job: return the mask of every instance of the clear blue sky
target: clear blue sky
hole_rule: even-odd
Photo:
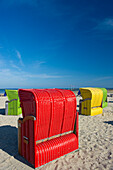
[[[72,0],[0,0],[0,88],[12,87],[19,88],[34,88],[69,87],[95,86],[102,87],[109,87],[113,88],[113,1],[111,0]]]

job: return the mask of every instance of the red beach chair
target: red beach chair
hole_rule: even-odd
[[[76,111],[77,101],[76,103],[76,98],[73,92],[69,90],[49,89],[40,90],[36,89],[19,89],[19,95],[22,109],[23,119],[19,117],[18,124],[18,150],[20,155],[22,156],[36,168],[41,166],[53,160],[62,156],[78,149],[79,148],[78,129],[78,112]]]

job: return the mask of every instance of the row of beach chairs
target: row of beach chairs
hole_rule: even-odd
[[[35,168],[42,166],[45,164],[71,152],[79,150],[79,116],[77,110],[77,102],[75,94],[71,90],[53,89],[19,89],[18,91],[6,90],[6,94],[9,100],[10,101],[6,102],[7,114],[8,115],[12,114],[17,115],[22,113],[23,118],[19,118],[18,123],[18,150],[19,154],[23,157]],[[102,90],[97,88],[80,88],[80,92],[83,99],[80,102],[79,107],[79,112],[85,115],[89,115],[93,116],[102,113],[103,107],[104,96]],[[11,113],[11,110],[14,106],[14,109]]]
[[[102,109],[100,108],[104,108],[107,107],[108,103],[107,102],[107,90],[104,88],[80,88],[78,94],[82,96],[82,100],[80,100],[79,105],[79,113],[86,115],[92,115],[92,116],[97,114],[101,114],[102,113]],[[20,106],[20,102],[18,94],[18,90],[5,90],[5,94],[4,95],[8,97],[8,101],[6,101],[5,106],[5,114],[8,115],[17,115],[22,114],[22,110]],[[98,109],[93,109],[96,108],[97,108],[98,106]],[[94,111],[97,110],[96,112]]]

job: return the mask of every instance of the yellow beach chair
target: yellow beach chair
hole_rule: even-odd
[[[102,106],[103,93],[101,89],[95,88],[80,88],[81,95],[83,99],[84,100],[80,100],[79,109],[79,113],[83,114],[84,115],[89,115],[93,116],[95,115],[102,114],[103,111]]]

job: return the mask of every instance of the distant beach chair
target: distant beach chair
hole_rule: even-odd
[[[103,110],[102,108],[103,92],[101,89],[95,88],[80,88],[81,95],[83,99],[79,101],[79,113],[83,114],[84,115],[88,115],[86,116],[90,115],[93,116],[95,115],[102,114]]]
[[[98,88],[102,90],[103,94],[103,95],[102,108],[104,108],[108,106],[107,97],[107,89],[103,88]]]
[[[31,89],[27,90],[21,89],[19,91],[20,102],[21,102],[23,118],[19,118],[18,123],[18,150],[19,154],[25,158],[26,160],[32,164],[34,168],[35,168],[39,167],[64,155],[74,151],[77,151],[79,147],[78,128],[78,112],[76,111],[76,107],[77,103],[75,95],[72,91],[69,90],[51,89],[40,90],[36,89]]]
[[[8,99],[9,100],[5,102],[5,115],[17,115],[22,114],[22,110],[21,110],[19,98],[18,94],[18,90],[5,90],[5,94],[3,95],[7,95]]]

